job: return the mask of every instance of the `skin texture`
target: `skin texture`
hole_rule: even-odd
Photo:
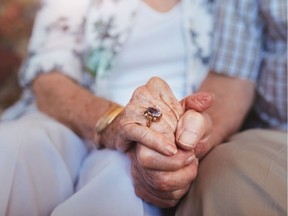
[[[177,123],[184,110],[173,94],[169,86],[162,80],[158,78],[152,78],[144,85],[137,88],[129,102],[125,107],[123,111],[108,127],[103,133],[99,143],[106,147],[114,147],[118,150],[126,152],[131,146],[131,142],[139,142],[148,147],[167,155],[171,155],[177,152],[174,135],[177,125]],[[161,110],[162,114],[161,120],[158,122],[153,122],[150,128],[146,127],[147,120],[144,115],[145,110],[150,106],[155,107]],[[112,134],[117,134],[117,136],[112,136]]]
[[[123,151],[127,151],[132,163],[131,172],[133,177],[136,194],[147,201],[162,207],[171,207],[176,205],[180,199],[188,190],[192,181],[194,180],[197,174],[198,161],[194,154],[194,150],[197,140],[193,140],[195,136],[195,132],[199,132],[204,138],[211,129],[211,124],[205,124],[210,121],[209,116],[205,114],[203,115],[198,113],[210,107],[213,101],[213,97],[209,94],[201,93],[185,98],[179,103],[173,95],[168,85],[162,80],[158,78],[152,78],[147,84],[138,88],[134,93],[130,101],[123,111],[107,128],[102,135],[102,143],[116,143],[116,149]],[[159,122],[153,122],[150,128],[146,128],[146,120],[144,116],[145,109],[143,107],[153,106],[159,108],[162,112],[163,116]],[[194,122],[194,128],[190,131],[190,124]],[[135,140],[134,145],[130,145],[129,140]],[[178,147],[177,151],[173,151],[171,147]],[[120,134],[120,136],[113,136],[113,134]],[[138,137],[144,138],[139,141]],[[183,139],[184,130],[186,134]],[[140,134],[145,134],[142,136],[137,136]],[[132,116],[133,111],[135,116]]]
[[[203,142],[198,143],[195,149],[196,154],[198,158],[202,158],[204,156],[214,147],[218,145],[224,141],[233,134],[239,130],[245,118],[253,103],[254,98],[255,94],[255,84],[248,80],[244,80],[239,78],[235,78],[217,74],[211,71],[204,81],[199,90],[200,91],[213,92],[215,99],[213,105],[204,112],[209,115],[212,122],[212,130],[209,136],[205,136],[209,138]]]
[[[104,147],[115,149],[122,151],[126,151],[130,148],[132,143],[139,142],[163,154],[174,155],[177,151],[174,134],[176,130],[178,121],[184,112],[183,104],[179,103],[172,93],[170,87],[162,80],[158,78],[152,78],[147,84],[136,89],[129,103],[114,121],[104,130],[100,140]],[[113,107],[118,105],[101,97],[96,97],[61,73],[54,72],[47,74],[43,74],[37,77],[33,84],[33,88],[36,98],[37,105],[40,110],[61,122],[69,127],[82,137],[88,139],[93,140],[95,136],[95,124],[105,113]],[[163,114],[161,121],[153,123],[150,128],[146,127],[146,119],[144,116],[144,112],[148,106],[153,106],[159,108]],[[117,134],[116,137],[111,135]]]
[[[194,149],[196,157],[201,159],[215,147],[239,129],[253,101],[254,95],[254,84],[249,81],[218,75],[212,72],[207,77],[201,86],[200,90],[208,92],[213,92],[214,97],[213,106],[208,108],[212,100],[207,97],[202,101],[202,109],[194,109],[199,105],[201,108],[201,103],[196,106],[191,103],[187,102],[188,98],[184,99],[185,108],[185,112],[180,119],[177,125],[176,134],[176,141],[179,148],[177,154],[171,157],[160,157],[158,153],[142,145],[138,145],[129,153],[132,163],[132,173],[134,181],[135,190],[138,196],[147,201],[162,207],[170,207],[174,206],[179,202],[181,197],[187,192],[190,185],[197,175],[198,159],[193,158],[189,159],[184,156],[188,149]],[[184,145],[183,144],[180,137],[181,131],[189,131],[196,136]],[[182,155],[183,151],[179,149],[186,149],[185,153]],[[196,96],[193,100],[198,101]],[[203,106],[206,102],[207,106]]]
[[[183,128],[186,123],[184,112],[187,107],[193,108],[200,111],[209,107],[212,103],[213,97],[204,93],[194,96],[187,97],[180,102],[176,99],[168,85],[162,80],[158,78],[151,78],[148,83],[136,89],[130,101],[124,109],[118,116],[102,133],[100,140],[103,147],[114,149],[128,153],[132,161],[132,172],[135,177],[135,183],[137,183],[137,179],[141,179],[148,191],[161,194],[160,198],[154,199],[146,198],[145,193],[140,194],[141,184],[135,184],[135,191],[145,199],[155,204],[165,207],[167,202],[161,202],[167,197],[177,201],[181,196],[187,192],[190,182],[195,178],[197,171],[197,159],[195,158],[193,148],[195,143],[187,144],[182,142],[180,138],[176,142],[175,133],[179,137],[183,132]],[[33,89],[35,93],[37,104],[40,110],[61,122],[69,127],[82,137],[93,141],[95,134],[95,124],[105,113],[117,104],[102,98],[96,97],[62,74],[55,72],[39,75],[33,83]],[[147,120],[144,115],[145,109],[150,106],[156,107],[161,110],[163,116],[159,122],[153,122],[150,128],[146,127]],[[196,118],[201,117],[200,122],[206,120],[200,115]],[[182,127],[178,129],[178,121]],[[175,201],[167,206],[175,205]],[[184,150],[177,148],[182,145]],[[198,127],[203,127],[199,122]],[[188,121],[190,115],[187,115]],[[172,190],[171,193],[166,190]],[[195,112],[191,110],[191,114]]]
[[[254,88],[253,84],[247,81],[239,80],[217,75],[211,72],[199,90],[212,93],[200,93],[186,97],[181,102],[177,101],[170,88],[164,81],[158,78],[152,78],[144,85],[136,89],[131,99],[124,109],[102,133],[100,137],[100,145],[104,147],[118,150],[127,153],[131,160],[131,171],[136,193],[145,200],[161,207],[170,207],[175,206],[187,191],[197,174],[199,160],[203,157],[214,147],[223,141],[231,134],[238,130],[252,102]],[[81,137],[95,142],[95,126],[98,121],[108,110],[119,105],[105,99],[95,96],[61,73],[55,71],[51,73],[39,75],[32,84],[38,106],[41,111],[61,122],[70,128]],[[163,12],[171,10],[180,0],[157,1],[145,0],[146,3],[156,10]],[[146,125],[147,121],[144,115],[145,110],[151,106],[160,109],[163,115],[159,122],[153,122],[149,128]]]
[[[39,75],[34,81],[32,85],[36,98],[37,105],[40,110],[69,127],[79,135],[84,138],[91,140],[93,140],[95,131],[95,125],[98,119],[108,110],[117,105],[115,103],[96,97],[72,80],[57,71],[51,73]]]
[[[164,81],[156,77],[152,78],[144,85],[136,89],[130,101],[125,108],[103,132],[100,138],[100,144],[104,147],[126,152],[131,160],[131,170],[136,194],[145,200],[161,207],[170,207],[175,206],[187,191],[197,175],[198,161],[212,149],[240,127],[244,117],[249,109],[253,99],[254,85],[248,81],[234,79],[210,73],[200,89],[214,94],[200,93],[186,97],[181,102],[177,101],[170,88]],[[105,113],[117,104],[102,98],[96,97],[62,74],[56,72],[41,75],[32,83],[39,109],[71,128],[80,136],[93,141],[95,134],[95,124]],[[150,128],[146,127],[146,120],[144,113],[149,105],[161,110],[163,116],[159,122],[153,122]],[[230,88],[228,92],[224,87]]]

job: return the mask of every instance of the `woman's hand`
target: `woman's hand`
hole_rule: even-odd
[[[139,143],[136,148],[129,151],[129,155],[131,160],[131,170],[136,194],[143,199],[160,207],[170,207],[175,206],[186,193],[197,174],[198,166],[198,160],[195,155],[195,151],[196,151],[207,144],[205,142],[212,129],[211,121],[208,115],[202,112],[209,108],[212,104],[214,99],[212,95],[207,93],[198,93],[184,98],[181,102],[183,109],[186,111],[180,118],[177,125],[176,137],[177,145],[179,148],[177,153],[172,156],[166,156],[154,151]]]
[[[124,109],[103,132],[100,139],[100,145],[110,148],[116,148],[116,149],[124,152],[131,148],[132,144],[138,142],[162,154],[170,156],[177,153],[177,148],[175,142],[175,134],[178,122],[184,111],[183,107],[175,97],[167,83],[162,80],[162,79],[154,77],[149,80],[146,84],[136,89],[131,99]],[[147,127],[147,120],[144,114],[148,107],[158,108],[163,115],[158,122],[152,122],[150,127]]]

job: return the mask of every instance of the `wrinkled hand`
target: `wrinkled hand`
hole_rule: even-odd
[[[178,151],[175,155],[168,157],[154,151],[139,143],[137,146],[128,152],[131,160],[131,174],[132,174],[135,191],[137,195],[148,202],[163,208],[171,207],[175,206],[183,195],[187,193],[191,183],[197,175],[198,159],[195,158],[194,151],[184,151],[180,149]]]
[[[110,148],[115,148],[121,151],[127,151],[134,143],[138,142],[147,147],[165,155],[173,155],[178,151],[175,142],[175,133],[177,126],[177,124],[184,111],[184,109],[175,97],[166,82],[159,78],[153,77],[146,84],[136,89],[131,99],[122,112],[117,117],[102,133],[100,141],[100,145]],[[158,108],[163,113],[160,121],[152,123],[150,128],[146,126],[147,120],[144,115],[144,113],[148,107]]]
[[[176,140],[179,147],[177,154],[167,157],[156,152],[139,143],[136,148],[128,152],[132,163],[131,170],[136,194],[145,200],[161,207],[170,207],[175,206],[186,193],[197,174],[198,164],[198,160],[195,156],[195,149],[202,149],[197,147],[198,145],[205,146],[206,141],[210,135],[212,128],[211,121],[208,115],[202,112],[211,106],[213,99],[212,95],[205,93],[198,93],[182,100],[181,103],[186,112],[181,117],[177,125]]]
[[[125,108],[112,123],[106,128],[101,136],[101,141],[105,147],[115,148],[122,151],[128,152],[132,163],[131,169],[136,193],[145,200],[161,207],[170,207],[176,205],[180,199],[188,190],[191,183],[197,175],[198,160],[194,155],[194,148],[197,150],[198,143],[205,142],[206,137],[209,137],[211,127],[208,115],[200,113],[211,105],[211,98],[198,94],[190,96],[184,99],[179,103],[173,94],[169,86],[162,80],[158,78],[152,78],[144,85],[136,89],[130,101]],[[153,122],[149,129],[146,125],[147,121],[144,115],[145,110],[149,107],[154,107],[160,109],[162,113],[162,119],[158,122]],[[179,148],[176,148],[176,143]]]
[[[214,96],[209,93],[200,92],[193,95],[187,97],[182,100],[181,103],[185,110],[185,112],[180,119],[177,126],[176,136],[176,140],[178,147],[184,150],[190,150],[194,149],[197,158],[200,159],[205,155],[213,148],[214,144],[212,136],[212,122],[209,115],[205,111],[212,105],[214,100]]]

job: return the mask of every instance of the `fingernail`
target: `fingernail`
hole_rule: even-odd
[[[191,131],[183,131],[181,135],[180,134],[179,142],[183,145],[188,147],[191,148],[195,147],[197,139],[198,139],[198,137],[196,133]]]
[[[194,154],[193,155],[189,157],[186,161],[185,165],[188,165],[192,163],[192,160],[193,162],[196,158]]]
[[[177,148],[174,146],[169,144],[169,145],[166,146],[166,150],[167,150],[169,154],[174,155],[177,153]]]

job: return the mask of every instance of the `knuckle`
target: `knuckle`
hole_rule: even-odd
[[[189,185],[182,189],[175,192],[173,192],[172,197],[173,200],[180,200],[188,191],[190,187],[190,183]]]
[[[156,83],[160,82],[163,82],[163,80],[158,77],[154,76],[155,77],[151,77],[148,82],[149,83],[158,82]]]
[[[147,84],[148,88],[152,88],[150,87],[160,89],[159,87],[163,88],[167,88],[168,86],[168,84],[162,79],[158,77],[152,77],[148,80]]]
[[[132,96],[131,101],[138,100],[144,97],[142,96],[145,95],[146,95],[148,90],[147,91],[147,87],[144,85],[137,87],[133,93]]]
[[[134,92],[133,95],[133,96],[139,94],[141,94],[142,93],[144,89],[145,89],[147,88],[143,85],[138,87],[137,87]]]
[[[154,188],[157,190],[165,192],[170,190],[171,188],[171,178],[169,178],[169,176],[165,174],[163,175],[164,174],[160,175],[159,175],[155,178],[154,179]]]
[[[178,204],[179,200],[170,200],[166,202],[163,207],[167,208],[171,208],[176,206]]]

